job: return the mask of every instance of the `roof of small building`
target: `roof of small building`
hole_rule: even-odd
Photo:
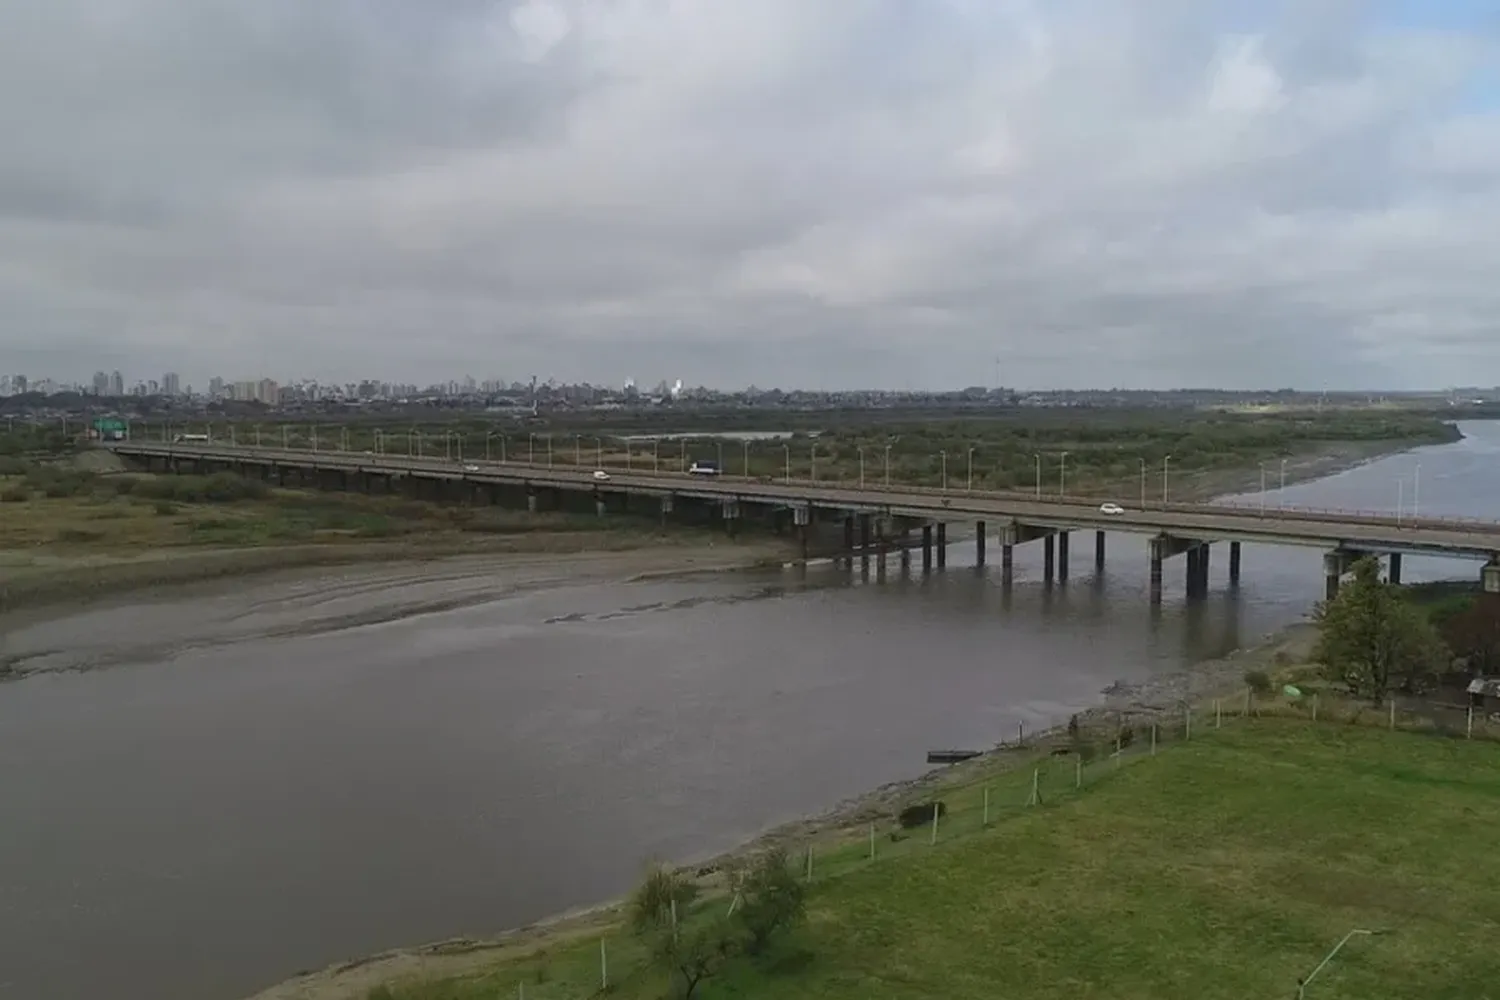
[[[1468,694],[1500,698],[1500,677],[1480,677],[1472,680],[1466,689]]]

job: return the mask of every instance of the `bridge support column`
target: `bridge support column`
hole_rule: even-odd
[[[852,569],[855,544],[855,517],[852,513],[846,515],[843,519],[843,542],[844,558]]]
[[[911,549],[910,530],[909,526],[903,525],[900,530],[899,541],[898,539],[900,565],[903,572],[910,570],[911,556]]]
[[[1050,585],[1054,582],[1056,561],[1055,556],[1055,536],[1050,534],[1044,538],[1044,583]]]
[[[886,571],[887,563],[888,533],[887,517],[882,516],[874,519],[876,566],[877,577],[883,579]]]
[[[1240,579],[1241,561],[1241,543],[1237,541],[1230,541],[1229,546],[1229,566],[1228,571],[1229,581],[1232,586],[1238,585]]]
[[[929,524],[922,527],[922,566],[924,574],[930,573],[932,569],[933,555],[933,526]]]
[[[980,520],[975,523],[976,566],[981,567],[985,564],[986,546],[986,526],[984,521]]]
[[[801,561],[806,562],[809,557],[809,536],[811,517],[810,507],[802,506],[793,507],[793,519],[798,537],[800,555]]]
[[[1153,551],[1150,556],[1149,567],[1149,588],[1150,602],[1153,606],[1162,604],[1163,588],[1163,560],[1161,556]]]
[[[1057,566],[1059,582],[1066,582],[1069,576],[1070,554],[1070,532],[1060,530],[1057,534]]]
[[[1106,554],[1106,533],[1101,530],[1095,532],[1095,567],[1096,571],[1101,571],[1105,568]]]
[[[1387,578],[1390,583],[1399,585],[1401,583],[1402,567],[1402,553],[1391,553],[1388,558],[1388,567]]]
[[[1209,568],[1209,555],[1210,549],[1208,543],[1197,543],[1186,551],[1186,596],[1190,598],[1200,598],[1206,596],[1208,590]]]
[[[660,504],[660,521],[662,526],[665,527],[668,517],[674,510],[674,498],[669,494],[661,497]]]
[[[862,569],[867,575],[869,568],[871,543],[872,539],[872,516],[868,513],[861,513],[858,519],[859,538],[858,540]]]
[[[939,569],[945,568],[946,564],[946,552],[947,544],[945,523],[938,523],[936,526],[936,541],[935,545],[936,553],[936,562]]]
[[[1001,560],[1002,582],[1003,586],[1010,586],[1013,582],[1014,571],[1013,564],[1014,546],[1010,544],[1002,544],[1001,551]]]
[[[534,489],[528,489],[526,496],[527,511],[531,514],[538,513],[538,496]]]
[[[1483,592],[1491,594],[1500,593],[1500,554],[1491,555],[1490,561],[1481,569],[1481,585]]]
[[[1330,601],[1334,599],[1339,591],[1340,579],[1345,568],[1345,560],[1343,554],[1338,552],[1324,554],[1325,599]]]

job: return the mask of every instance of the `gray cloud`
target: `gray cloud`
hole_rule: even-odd
[[[670,0],[528,0],[524,2],[49,0],[0,10],[0,365],[73,377],[116,365],[128,372],[428,379],[456,374],[774,384],[950,385],[992,381],[996,355],[1009,385],[1428,385],[1500,381],[1500,115],[1473,82],[1497,67],[1493,25],[1426,27],[1382,18],[1381,4],[1335,0],[1266,5],[1247,23],[1242,5],[1189,0],[1029,3],[1018,0],[768,0],[699,4]]]

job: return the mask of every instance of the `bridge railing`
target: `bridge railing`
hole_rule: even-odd
[[[1319,507],[1279,503],[1204,501],[1161,501],[1148,498],[1146,503],[1121,503],[1124,508],[1176,514],[1281,518],[1348,523],[1404,529],[1500,529],[1500,518],[1396,514],[1388,510]],[[1118,492],[1068,495],[1020,489],[1006,490],[972,489],[965,484],[943,486],[883,481],[883,476],[859,479],[825,477],[745,476],[726,472],[716,475],[713,481],[780,486],[804,489],[825,489],[947,498],[965,497],[1089,508],[1104,502],[1118,502]],[[300,455],[337,457],[342,460],[365,457],[442,469],[469,464],[500,469],[526,469],[564,474],[589,474],[596,468],[593,463],[575,464],[568,455],[568,461],[499,460],[468,457],[420,456],[329,450],[291,449]],[[680,482],[704,482],[703,477],[683,470],[615,463],[607,465],[606,471]],[[260,448],[222,443],[141,443],[185,454],[232,451],[258,454],[284,451],[279,448]]]

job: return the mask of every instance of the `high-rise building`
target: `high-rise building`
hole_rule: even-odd
[[[109,377],[108,384],[108,395],[115,397],[121,397],[125,395],[125,387],[123,375],[119,370],[115,370]]]
[[[12,391],[16,394],[25,394],[28,390],[28,380],[25,375],[17,374],[12,376]]]
[[[179,373],[173,372],[168,372],[163,375],[161,382],[161,391],[164,396],[176,397],[181,394]]]
[[[110,394],[110,379],[108,374],[102,371],[96,371],[93,376],[92,381],[93,394],[100,396],[106,396]]]
[[[222,398],[225,394],[225,383],[222,377],[214,376],[210,380],[208,393],[211,398]]]

